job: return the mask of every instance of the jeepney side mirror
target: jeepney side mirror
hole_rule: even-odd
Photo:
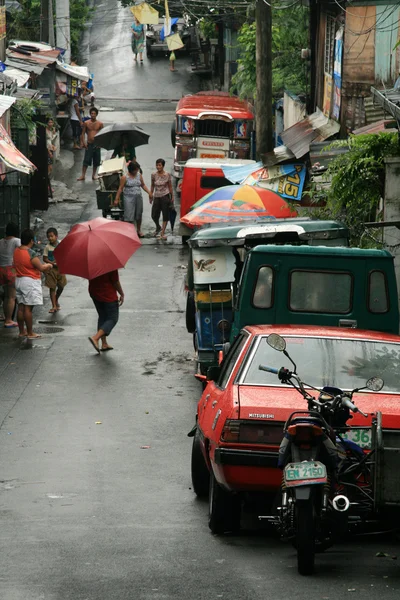
[[[221,368],[220,366],[211,366],[213,367],[209,367],[207,371],[207,381],[214,381],[218,380],[219,376],[220,376]]]

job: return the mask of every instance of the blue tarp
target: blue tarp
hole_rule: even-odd
[[[222,168],[225,178],[235,184],[242,184],[245,179],[255,171],[263,167],[263,162],[252,163],[252,164],[238,166],[223,166]]]
[[[165,37],[165,26],[163,26],[160,33],[160,40],[163,41],[164,41]],[[178,22],[179,18],[171,18],[171,28]]]

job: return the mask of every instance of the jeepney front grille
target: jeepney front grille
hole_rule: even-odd
[[[382,459],[383,471],[381,480],[381,484],[383,487],[383,497],[384,503],[391,503],[400,504],[400,471],[399,467],[400,461],[400,430],[382,430],[383,446],[383,455]]]
[[[202,136],[216,137],[225,138],[231,138],[232,134],[232,123],[220,120],[206,120],[198,120],[196,123],[196,135],[201,137]]]

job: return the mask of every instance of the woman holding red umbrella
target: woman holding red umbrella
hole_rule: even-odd
[[[98,313],[98,318],[97,333],[88,338],[97,353],[104,351],[109,351],[114,348],[107,343],[107,338],[117,323],[119,318],[119,307],[124,303],[124,293],[120,284],[118,271],[114,270],[89,280],[89,292]],[[101,349],[98,343],[101,341]]]

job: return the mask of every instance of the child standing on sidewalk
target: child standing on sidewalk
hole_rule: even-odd
[[[52,307],[49,311],[49,313],[54,313],[60,310],[59,299],[67,282],[66,276],[60,273],[57,266],[54,255],[54,250],[59,244],[57,228],[52,227],[46,231],[47,238],[49,243],[46,245],[43,254],[43,262],[52,264],[53,268],[45,274],[45,284],[50,290],[50,296]]]

